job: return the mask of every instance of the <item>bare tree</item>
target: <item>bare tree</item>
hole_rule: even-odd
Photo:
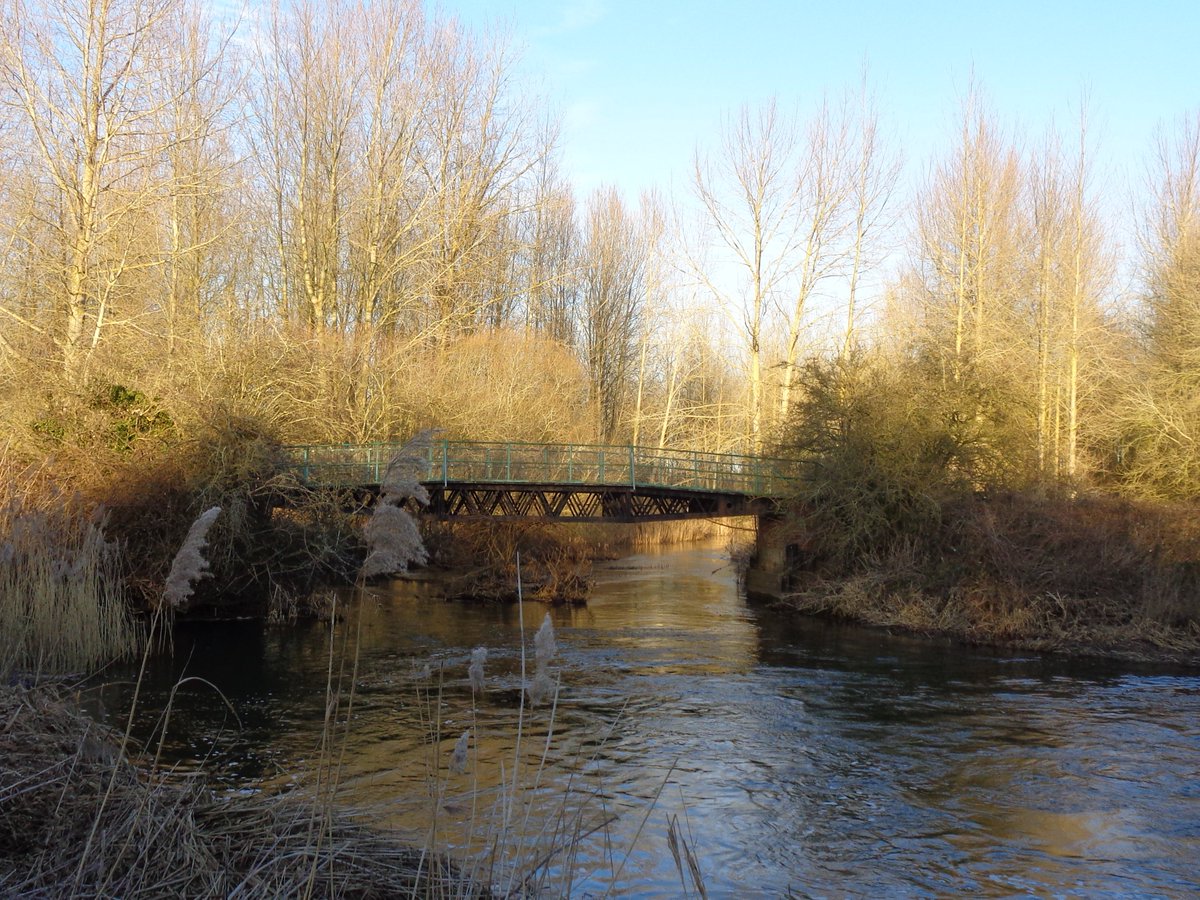
[[[629,213],[615,188],[597,189],[589,201],[580,257],[581,293],[581,338],[598,418],[597,431],[602,440],[614,440],[634,374],[640,319],[643,311],[647,260],[645,237],[635,217]]]
[[[576,205],[571,189],[552,169],[548,158],[539,166],[533,211],[523,219],[528,235],[522,243],[526,257],[526,324],[535,330],[567,346],[575,345],[578,295],[578,274],[576,267],[579,233],[575,219]]]
[[[725,308],[736,322],[746,348],[749,388],[748,442],[755,453],[761,448],[764,425],[764,392],[763,333],[771,299],[782,291],[796,264],[792,254],[797,234],[798,185],[794,164],[797,141],[795,125],[771,102],[755,112],[744,108],[724,124],[719,152],[711,158],[696,154],[693,167],[692,188],[703,209],[702,235],[689,252],[689,265],[694,275]],[[709,251],[714,248],[720,251],[715,258]],[[729,265],[736,273],[729,277]]]
[[[1096,369],[1104,364],[1105,356],[1095,348],[1110,345],[1109,341],[1096,341],[1105,336],[1109,329],[1102,301],[1109,291],[1114,271],[1114,254],[1099,214],[1098,204],[1092,189],[1092,172],[1086,107],[1080,107],[1077,151],[1068,169],[1066,239],[1064,266],[1066,307],[1064,380],[1065,385],[1066,438],[1064,475],[1073,479],[1079,474],[1081,412],[1085,386],[1096,380]]]
[[[1194,497],[1200,487],[1200,392],[1200,232],[1200,114],[1194,113],[1179,122],[1173,132],[1159,132],[1150,187],[1151,199],[1142,217],[1141,230],[1146,317],[1145,370],[1137,372],[1122,413],[1120,459],[1127,490],[1158,498]]]
[[[1003,355],[1003,348],[1012,345],[1013,312],[1025,292],[1024,250],[1021,245],[1025,233],[1021,222],[1019,157],[1016,149],[1006,142],[974,89],[963,108],[960,142],[954,154],[936,167],[918,202],[919,268],[923,276],[925,317],[931,338],[949,364],[953,379],[960,380],[968,363],[978,366]]]
[[[797,245],[792,252],[795,258],[790,288],[791,303],[785,314],[787,324],[780,395],[780,418],[786,419],[790,406],[792,387],[804,333],[805,317],[809,304],[821,284],[841,269],[852,246],[845,241],[855,220],[849,216],[856,183],[852,145],[852,122],[846,105],[834,110],[824,101],[808,125],[796,176],[796,225]]]
[[[772,103],[753,114],[745,110],[726,124],[721,149],[714,162],[697,156],[693,184],[707,219],[708,233],[700,245],[720,251],[713,257],[693,249],[690,265],[713,294],[736,313],[749,355],[750,443],[758,449],[765,424],[764,327],[778,316],[783,326],[778,405],[780,418],[785,418],[791,405],[794,380],[805,344],[813,300],[828,287],[830,296],[847,296],[846,328],[840,343],[843,353],[853,340],[860,279],[877,256],[874,243],[900,167],[881,141],[878,122],[865,85],[858,99],[848,95],[835,105],[824,101],[801,130],[792,116],[781,115]]]
[[[338,314],[339,292],[345,280],[346,212],[350,175],[354,118],[364,75],[358,48],[352,41],[354,19],[349,2],[318,3],[305,1],[285,8],[275,4],[259,46],[254,112],[256,157],[271,188],[276,209],[276,240],[281,266],[282,302],[286,308],[293,297],[306,322],[319,333],[334,323]]]
[[[355,10],[356,43],[361,47],[364,91],[355,120],[355,163],[348,221],[349,307],[342,318],[363,325],[392,329],[402,324],[419,294],[421,285],[414,273],[425,247],[420,232],[428,204],[428,187],[420,171],[425,70],[420,50],[426,23],[416,0],[364,0]]]
[[[170,46],[176,58],[167,75],[171,88],[161,130],[169,137],[162,162],[165,176],[163,264],[160,268],[165,284],[162,288],[168,356],[173,356],[181,326],[185,321],[195,334],[214,296],[228,289],[233,276],[227,260],[220,261],[218,250],[239,227],[239,218],[228,198],[232,185],[230,174],[236,167],[232,145],[233,107],[238,91],[238,74],[232,67],[228,51],[230,34],[216,31],[209,20],[194,7],[175,8],[167,23],[175,37]]]
[[[495,36],[481,47],[455,22],[437,22],[426,49],[429,98],[424,133],[429,146],[422,160],[431,199],[432,217],[429,221],[427,267],[433,327],[443,342],[457,332],[468,330],[485,318],[487,307],[512,284],[507,260],[516,249],[510,219],[519,209],[520,187],[549,149],[549,139],[520,104],[505,102],[511,67],[506,46]]]
[[[168,51],[173,37],[165,30],[176,7],[176,0],[53,0],[35,6],[19,0],[10,0],[4,11],[4,40],[0,52],[0,80],[3,102],[19,111],[32,145],[30,160],[44,180],[38,194],[39,218],[48,225],[54,246],[42,250],[47,268],[53,272],[61,319],[55,330],[67,374],[75,374],[91,327],[90,345],[95,348],[127,272],[158,261],[152,243],[133,240],[129,224],[143,215],[163,192],[159,161],[175,137],[162,129],[163,110],[191,84],[178,85],[168,77],[174,64]]]
[[[1057,398],[1051,398],[1052,358],[1058,348],[1062,326],[1059,300],[1064,290],[1064,274],[1061,269],[1068,216],[1068,197],[1062,169],[1062,155],[1057,136],[1051,134],[1040,158],[1031,171],[1032,211],[1036,242],[1034,269],[1035,294],[1034,307],[1036,350],[1037,466],[1039,475],[1046,476],[1051,462],[1053,438],[1053,412],[1057,405]]]
[[[850,202],[852,220],[845,325],[839,351],[840,358],[846,359],[857,343],[860,311],[859,292],[861,280],[877,263],[881,252],[880,232],[886,232],[894,218],[889,207],[903,166],[900,153],[886,144],[880,133],[875,99],[869,91],[864,77],[859,94],[855,134],[856,146]]]
[[[1200,372],[1200,114],[1194,114],[1181,122],[1172,136],[1162,131],[1157,139],[1152,205],[1144,217],[1142,232],[1151,349],[1161,365],[1183,377]]]

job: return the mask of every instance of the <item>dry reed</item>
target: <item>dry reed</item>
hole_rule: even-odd
[[[382,478],[380,493],[364,532],[368,552],[361,569],[360,578],[367,579],[383,575],[392,575],[405,572],[411,563],[423,564],[429,559],[415,520],[405,507],[410,502],[423,506],[429,504],[429,494],[419,480],[425,466],[424,453],[436,432],[425,431],[410,439],[391,459]]]
[[[130,657],[139,644],[140,630],[133,617],[122,586],[120,557],[117,546],[105,537],[106,516],[100,510],[86,516],[78,501],[60,501],[55,507],[32,509],[15,497],[0,506],[0,678],[19,672],[26,678],[92,670],[115,659]]]

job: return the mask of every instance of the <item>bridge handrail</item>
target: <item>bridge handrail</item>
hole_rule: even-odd
[[[782,496],[798,476],[796,461],[746,455],[609,444],[545,444],[526,442],[489,442],[440,440],[432,442],[424,454],[425,468],[419,480],[429,484],[459,482],[655,487],[751,495],[763,497]],[[294,471],[304,482],[332,486],[379,484],[394,456],[405,446],[403,442],[376,442],[361,444],[284,446],[285,468]]]

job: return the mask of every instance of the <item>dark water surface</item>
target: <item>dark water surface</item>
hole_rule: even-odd
[[[549,742],[550,710],[543,706],[521,721],[522,757],[535,765],[547,745],[542,807],[554,807],[567,789],[593,795],[588,821],[612,820],[584,841],[572,877],[576,896],[602,895],[619,867],[615,895],[677,897],[683,890],[666,838],[672,814],[695,849],[710,896],[1194,896],[1200,893],[1200,677],[1185,673],[994,653],[782,616],[741,599],[719,548],[637,555],[606,566],[586,608],[551,610],[560,648],[552,668],[562,681]],[[474,801],[477,819],[502,771],[511,779],[520,694],[520,633],[518,608],[448,603],[407,585],[375,593],[363,606],[359,666],[341,797],[385,826],[418,833],[430,816],[430,782],[439,785],[448,841],[463,840],[454,823],[470,818],[472,784],[485,792]],[[163,752],[184,767],[202,766],[235,791],[277,786],[318,759],[331,662],[329,625],[272,629],[250,624],[179,628],[175,658],[150,674],[141,726],[146,732],[181,674],[212,682],[225,698],[197,679],[182,683]],[[478,736],[469,774],[449,775],[446,767],[455,739],[468,727]],[[487,692],[474,704],[467,677],[470,650],[489,647]],[[114,682],[96,694],[116,718],[129,687]],[[530,602],[523,609],[528,642],[547,608]],[[339,648],[355,630],[343,623],[331,638]],[[332,654],[335,669],[354,654]]]

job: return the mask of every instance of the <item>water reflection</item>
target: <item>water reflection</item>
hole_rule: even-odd
[[[559,635],[562,690],[553,723],[545,707],[520,720],[523,759],[535,770],[546,752],[542,783],[548,809],[568,781],[617,818],[585,848],[577,889],[601,892],[610,858],[631,845],[653,797],[659,798],[622,873],[621,893],[675,897],[680,885],[666,841],[666,816],[685,817],[713,895],[1119,894],[1183,895],[1198,889],[1194,860],[1200,856],[1200,682],[1193,676],[985,651],[781,615],[743,601],[718,548],[635,556],[605,570],[588,607],[550,610]],[[348,684],[347,644],[358,639],[356,697],[343,783],[346,803],[372,807],[382,825],[417,832],[430,811],[429,785],[442,783],[439,812],[448,822],[467,818],[471,785],[490,791],[512,772],[520,707],[522,634],[528,642],[546,610],[537,603],[518,608],[448,603],[409,585],[377,593],[339,625],[266,630],[250,625],[181,629],[175,657],[159,664],[140,726],[148,732],[164,695],[183,672],[199,679],[183,686],[164,751],[185,766],[202,764],[234,787],[275,784],[317,757],[329,682]],[[446,768],[453,741],[468,727],[479,737],[469,775],[453,777]],[[488,646],[488,692],[474,704],[467,679],[470,650]],[[128,684],[112,683],[96,694],[109,709],[120,710]]]

